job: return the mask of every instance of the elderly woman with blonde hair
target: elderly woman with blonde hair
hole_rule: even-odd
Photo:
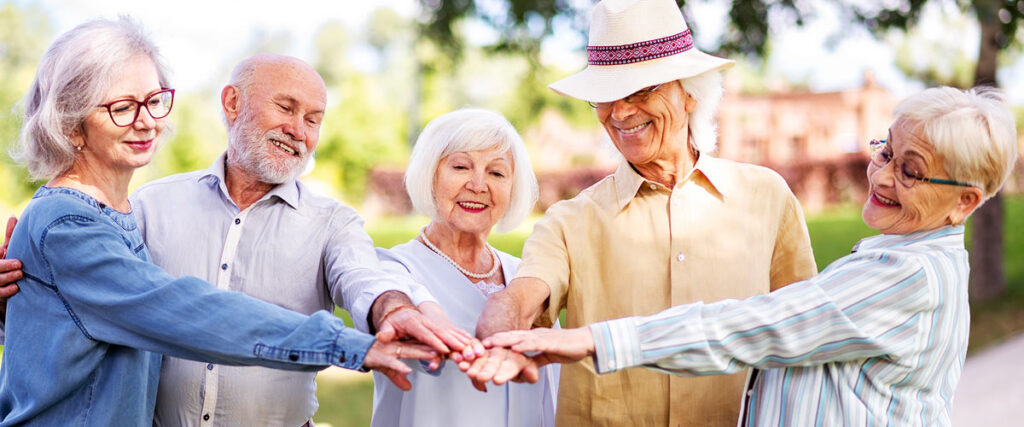
[[[964,362],[969,333],[968,280],[968,255],[964,247],[964,220],[1003,186],[1017,158],[1017,136],[1013,117],[999,91],[985,88],[965,91],[944,87],[926,90],[899,103],[886,139],[870,141],[874,152],[867,170],[870,192],[862,213],[865,223],[883,234],[861,240],[850,255],[840,258],[816,276],[765,295],[745,299],[679,305],[650,316],[621,318],[565,331],[540,330],[512,332],[490,337],[484,344],[509,347],[520,352],[543,351],[534,358],[539,364],[579,360],[591,355],[599,374],[641,366],[667,373],[696,376],[732,373],[750,367],[759,369],[743,408],[746,413],[741,425],[847,425],[949,426],[953,397]]]
[[[511,124],[498,113],[479,109],[462,109],[442,115],[428,124],[415,145],[405,177],[406,188],[416,210],[430,217],[432,221],[411,241],[388,250],[378,250],[384,267],[412,275],[429,290],[456,327],[472,331],[489,295],[502,289],[514,275],[520,259],[489,246],[488,238],[493,228],[503,232],[513,229],[526,217],[537,199],[537,183],[521,138]],[[446,425],[451,426],[552,426],[558,369],[542,368],[537,374],[538,384],[511,383],[499,386],[485,394],[474,389],[469,380],[451,361],[439,371],[426,371],[418,367],[410,376],[413,391],[403,392],[375,373],[375,397],[372,426]]]

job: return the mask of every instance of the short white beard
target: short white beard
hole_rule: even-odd
[[[251,116],[245,108],[235,123],[228,130],[228,156],[235,165],[261,182],[272,184],[281,184],[298,178],[306,169],[312,157],[306,151],[305,142],[297,141],[277,130],[269,130],[261,135],[261,130],[252,124]],[[286,142],[297,151],[299,156],[282,161],[269,150],[276,150],[271,141],[273,139]]]

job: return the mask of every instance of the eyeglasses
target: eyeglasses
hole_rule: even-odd
[[[97,105],[100,107],[105,107],[114,124],[119,127],[128,127],[133,125],[136,121],[139,115],[139,111],[144,107],[149,115],[154,119],[161,119],[169,115],[173,105],[175,89],[164,89],[150,95],[140,102],[133,99],[122,99],[114,101],[110,103]]]
[[[974,187],[974,185],[956,181],[944,179],[923,177],[906,164],[903,158],[894,158],[891,149],[888,148],[886,140],[871,140],[869,144],[870,151],[872,152],[871,161],[873,165],[880,168],[884,167],[891,162],[894,164],[895,175],[897,179],[903,186],[908,188],[913,187],[916,182],[921,181],[936,184],[950,185],[966,187]]]
[[[637,91],[623,98],[624,101],[630,104],[645,102],[649,97],[651,93],[652,93],[665,84],[665,83],[664,83],[648,87]],[[592,108],[599,109],[604,109],[609,108],[617,101],[605,102],[591,102],[587,102]]]

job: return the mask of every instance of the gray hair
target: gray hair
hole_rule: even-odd
[[[993,196],[1002,186],[1010,174],[1017,159],[1017,135],[1014,116],[1006,104],[1005,95],[1002,91],[989,87],[977,87],[966,91],[948,87],[937,87],[925,90],[904,100],[897,105],[894,112],[897,117],[909,121],[923,139],[928,142],[943,159],[945,172],[954,180],[970,183],[979,187],[987,198]]]
[[[722,71],[715,69],[692,77],[679,80],[685,92],[694,98],[696,102],[695,110],[689,116],[689,130],[692,137],[689,141],[690,146],[695,152],[706,153],[715,152],[717,145],[717,126],[714,120],[716,111],[724,93]]]
[[[75,155],[71,140],[73,133],[82,129],[86,118],[104,99],[119,74],[117,69],[137,55],[147,55],[156,66],[159,82],[162,87],[170,87],[168,77],[169,73],[160,56],[157,48],[138,24],[128,17],[123,16],[116,20],[99,19],[83,23],[59,36],[48,49],[39,64],[35,78],[24,100],[25,114],[18,145],[10,154],[15,161],[26,167],[32,179],[51,179],[71,168]]]
[[[516,130],[500,113],[482,109],[460,109],[440,116],[429,122],[420,135],[413,149],[405,176],[405,186],[413,205],[417,211],[430,217],[434,220],[438,220],[438,210],[433,189],[434,178],[441,159],[453,153],[493,149],[510,152],[513,164],[513,179],[509,208],[497,224],[497,232],[509,231],[519,225],[529,213],[538,198],[538,185],[523,142]]]

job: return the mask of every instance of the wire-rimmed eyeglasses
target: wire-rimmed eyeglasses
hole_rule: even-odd
[[[871,161],[875,166],[881,168],[887,166],[890,162],[894,163],[894,174],[898,181],[904,186],[908,188],[913,187],[915,183],[919,181],[937,184],[950,185],[966,187],[975,187],[974,185],[952,180],[936,178],[930,178],[922,176],[907,165],[903,158],[894,158],[892,151],[888,146],[885,139],[880,140],[874,139],[869,142],[869,147],[872,154]]]
[[[652,93],[665,84],[665,83],[660,84],[641,89],[623,98],[624,101],[630,104],[640,103],[646,101]],[[617,101],[605,102],[591,102],[587,102],[592,108],[599,109],[605,109],[610,107]]]

